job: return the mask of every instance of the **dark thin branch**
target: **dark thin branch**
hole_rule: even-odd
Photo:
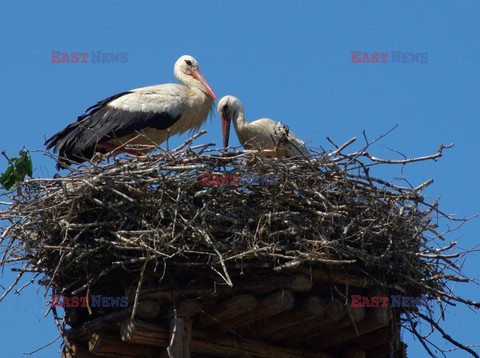
[[[467,346],[460,343],[454,339],[443,330],[439,324],[429,317],[421,313],[417,313],[419,317],[430,323],[433,326],[442,334],[443,338],[444,338],[459,348],[469,353],[474,357],[479,358],[480,356],[475,352]]]

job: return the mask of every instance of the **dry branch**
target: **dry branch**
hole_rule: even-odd
[[[103,319],[67,331],[67,337],[84,337],[95,328],[109,326],[111,322],[141,316],[141,300],[152,299],[161,303],[196,298],[229,297],[233,294],[271,295],[274,290],[283,289],[284,299],[292,292],[309,292],[313,285],[352,287],[356,289],[382,288],[389,293],[423,298],[421,307],[407,311],[409,315],[430,323],[420,311],[430,312],[433,305],[462,303],[472,307],[480,307],[479,303],[452,293],[452,283],[469,282],[460,271],[466,253],[456,251],[456,242],[439,245],[445,234],[438,231],[438,220],[459,220],[461,226],[467,219],[453,219],[438,209],[438,202],[430,203],[421,192],[433,181],[429,180],[416,186],[401,186],[396,182],[372,176],[375,167],[392,164],[404,165],[439,158],[450,145],[442,147],[433,155],[397,160],[382,159],[368,152],[372,142],[353,154],[344,152],[356,139],[351,139],[328,154],[322,150],[307,159],[274,159],[245,152],[217,152],[210,144],[193,146],[193,138],[177,148],[138,158],[110,158],[106,161],[76,166],[65,177],[30,179],[0,197],[0,221],[6,223],[0,235],[0,267],[14,266],[19,278],[0,295],[0,301],[15,288],[24,274],[40,274],[42,285],[62,295],[92,295],[122,296],[129,287],[129,310],[104,314]],[[259,304],[233,322],[240,309],[225,308],[199,319],[206,326],[213,326],[212,319],[225,320],[236,328],[293,308],[293,298],[280,304],[259,300]],[[276,185],[252,183],[237,185],[202,185],[202,173],[225,175],[277,175]],[[328,309],[324,320],[308,320],[303,326],[317,327],[339,321],[345,312],[343,305],[332,318]],[[441,330],[446,340],[472,354],[470,348],[455,341]],[[288,329],[274,331],[278,340],[284,339]],[[73,312],[68,320],[76,323],[80,318]],[[89,314],[98,315],[99,311],[89,307]],[[302,330],[300,322],[292,326]],[[150,319],[159,311],[153,309]]]

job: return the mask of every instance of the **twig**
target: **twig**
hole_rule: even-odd
[[[213,283],[232,286],[254,272],[267,277],[308,265],[360,273],[379,287],[387,286],[394,292],[425,297],[427,310],[438,305],[442,316],[446,305],[462,303],[471,308],[480,308],[480,304],[452,292],[457,282],[477,283],[462,274],[464,261],[476,248],[460,252],[451,239],[448,244],[438,244],[471,219],[453,217],[440,210],[438,200],[431,201],[421,193],[433,180],[414,185],[402,176],[389,181],[370,174],[372,166],[403,165],[424,160],[436,160],[448,146],[441,146],[436,154],[414,158],[398,160],[382,159],[367,151],[395,128],[371,141],[363,131],[365,146],[352,154],[344,151],[357,140],[351,139],[339,146],[327,138],[336,148],[329,153],[320,147],[309,159],[268,158],[253,151],[233,151],[225,153],[211,148],[212,144],[193,145],[196,139],[206,131],[199,132],[171,152],[159,147],[156,153],[140,157],[120,156],[76,166],[63,178],[38,178],[25,181],[15,190],[4,195],[10,202],[1,201],[0,220],[5,226],[0,237],[0,265],[2,270],[11,265],[19,275],[0,300],[18,286],[20,291],[33,280],[22,286],[19,282],[22,273],[42,274],[41,287],[51,287],[65,295],[108,293],[112,289],[103,285],[107,281],[118,289],[118,271],[127,272],[125,286],[136,288],[132,311],[127,314],[134,318],[143,284],[157,278],[157,264],[163,265],[160,280],[168,292],[169,282],[191,282],[208,277]],[[245,175],[276,176],[275,183],[230,183],[231,178],[245,178]],[[413,331],[430,354],[434,345],[415,330],[415,322],[411,321]],[[204,173],[218,176],[213,184],[202,182]],[[423,322],[427,322],[413,310],[408,317]],[[88,313],[97,314],[97,309],[87,302]],[[450,221],[456,223],[445,230],[437,228]],[[56,321],[59,331],[64,334],[62,326]],[[342,291],[337,284],[335,294]]]
[[[343,144],[335,150],[327,155],[330,156],[328,157],[337,155],[339,153],[347,147],[356,141],[356,137],[354,137],[352,138]],[[329,137],[326,138],[332,143]]]
[[[54,343],[63,336],[60,333],[58,336],[49,342],[42,346],[30,352],[24,352],[21,354],[28,355],[32,355],[46,348]]]
[[[480,357],[478,354],[468,347],[460,343],[454,339],[443,330],[438,323],[433,320],[429,317],[421,313],[418,313],[418,316],[428,322],[438,330],[446,340],[463,350],[469,353],[474,357],[478,358]]]
[[[144,277],[146,267],[149,260],[149,253],[147,252],[143,267],[140,273],[139,281],[137,287],[135,294],[134,303],[131,315],[131,319],[134,321],[137,310],[140,293]]]

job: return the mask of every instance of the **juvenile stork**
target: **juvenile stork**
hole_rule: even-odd
[[[262,118],[247,124],[245,120],[245,114],[243,106],[239,99],[233,96],[225,96],[219,101],[217,109],[221,117],[222,123],[223,144],[226,149],[229,142],[230,124],[233,118],[234,127],[241,145],[246,149],[259,149],[264,151],[268,154],[279,157],[311,156],[303,141],[290,131],[287,125],[266,118]]]
[[[177,60],[174,67],[174,75],[184,86],[177,84],[163,84],[140,88],[116,94],[99,102],[87,109],[86,114],[79,116],[76,121],[46,140],[45,144],[47,148],[59,153],[59,160],[58,169],[62,168],[62,163],[69,164],[76,162],[82,162],[93,157],[96,152],[119,152],[123,151],[135,154],[144,154],[154,149],[169,137],[175,134],[181,134],[188,130],[195,131],[203,124],[213,107],[214,102],[217,98],[213,91],[199,70],[199,64],[192,56],[184,55]]]

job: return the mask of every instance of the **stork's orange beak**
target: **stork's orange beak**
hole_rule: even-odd
[[[192,76],[200,82],[204,86],[211,98],[213,98],[216,102],[217,100],[217,98],[215,94],[202,74],[199,69],[197,69],[192,72]]]
[[[223,115],[221,116],[222,124],[222,128],[223,142],[224,148],[227,148],[228,147],[231,119],[230,117]]]

